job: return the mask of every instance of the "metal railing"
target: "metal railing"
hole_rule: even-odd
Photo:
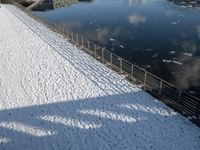
[[[0,0],[2,2],[15,5],[27,14],[47,27],[56,32],[62,35],[67,38],[70,42],[74,44],[82,50],[92,56],[97,60],[104,64],[108,67],[122,74],[131,82],[139,85],[146,91],[160,100],[185,116],[189,118],[193,121],[198,125],[200,125],[200,99],[186,92],[179,89],[170,83],[152,74],[144,69],[137,66],[112,53],[104,48],[99,47],[99,46],[83,37],[68,30],[54,23],[47,19],[36,15],[19,4],[13,1],[7,0]]]

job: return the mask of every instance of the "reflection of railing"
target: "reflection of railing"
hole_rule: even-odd
[[[167,1],[171,2],[176,5],[187,8],[196,8],[200,7],[200,0],[169,0]]]
[[[65,6],[72,5],[70,4],[76,3],[79,1],[77,0],[52,0],[54,8],[59,8]]]
[[[6,0],[0,0],[0,2],[8,3],[13,4],[19,8],[33,18],[38,21],[42,23],[47,27],[61,34],[65,37],[72,43],[79,47],[80,49],[94,57],[97,60],[101,62],[110,68],[126,76],[129,81],[139,85],[146,91],[162,100],[163,102],[172,107],[179,112],[188,117],[194,121],[200,126],[200,99],[195,97],[188,93],[180,90],[173,85],[169,83],[141,68],[133,64],[114,54],[104,49],[89,41],[85,38],[68,30],[44,18],[37,16],[30,11],[27,10],[22,6],[15,2],[10,1]]]
[[[43,11],[50,10],[63,7],[65,6],[69,6],[78,2],[78,0],[40,0],[34,4],[33,5],[28,7],[28,9],[31,9],[39,11]]]

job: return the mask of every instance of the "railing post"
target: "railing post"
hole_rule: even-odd
[[[60,25],[58,25],[58,32],[60,32]]]
[[[111,52],[110,58],[111,68],[113,64],[112,65],[112,61],[113,57],[112,59],[113,55]]]
[[[160,96],[162,92],[162,88],[163,82],[161,79],[159,89],[159,94]]]
[[[179,90],[179,95],[177,96],[181,97],[182,92],[183,91]]]
[[[102,49],[102,63],[104,63],[104,49]]]
[[[73,32],[71,32],[71,39],[73,43]]]
[[[144,90],[146,90],[146,86],[147,76],[147,71],[145,71],[144,84]]]
[[[63,29],[62,33],[63,31],[63,35],[65,30],[63,26],[62,30]]]
[[[133,63],[131,66],[131,78],[129,79],[133,80]]]
[[[83,36],[81,40],[82,42],[82,47],[84,47],[84,41]]]
[[[67,32],[66,28],[64,31],[64,34],[67,38],[67,34],[66,30]]]
[[[182,90],[179,90],[177,103],[176,106],[179,111],[181,110],[181,98]]]
[[[79,45],[78,36],[78,34],[76,34],[76,40],[78,45]]]
[[[120,62],[120,72],[122,75],[122,58],[119,58]]]
[[[182,103],[181,102],[181,98],[182,90],[179,90],[178,97],[178,104]]]
[[[69,39],[69,33],[67,28],[66,33],[66,34]]]
[[[54,25],[52,21],[51,24],[52,29],[54,29]]]
[[[95,57],[96,59],[96,51],[97,47],[95,43],[94,47],[94,51]]]
[[[90,48],[89,41],[87,41],[88,46],[88,50],[90,50]]]
[[[52,27],[52,22],[50,21],[47,22],[45,18],[44,21],[46,23],[51,27]]]

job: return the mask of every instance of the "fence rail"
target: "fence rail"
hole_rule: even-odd
[[[74,33],[50,21],[45,18],[36,15],[19,4],[13,1],[9,0],[0,0],[0,3],[12,4],[17,7],[36,20],[40,22],[44,25],[62,35],[68,39],[72,43],[79,47],[79,48],[92,56],[99,61],[115,71],[119,72],[121,74],[125,75],[128,80],[133,83],[139,85],[146,91],[159,99],[179,112],[193,121],[200,126],[200,99],[186,92],[179,89],[170,83],[156,76],[142,68],[139,67],[129,62],[118,56],[88,40],[84,37]]]

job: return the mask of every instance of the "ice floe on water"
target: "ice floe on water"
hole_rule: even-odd
[[[162,59],[162,62],[167,63],[173,63],[179,65],[183,65],[183,63],[175,60]]]
[[[176,25],[178,23],[176,22],[171,22],[172,25]]]
[[[160,54],[156,53],[155,54],[151,56],[154,58],[158,57],[158,55]]]
[[[172,62],[175,64],[180,65],[184,65],[182,64],[184,63],[173,60]]]
[[[120,48],[124,48],[124,46],[122,45],[120,45]]]
[[[112,42],[116,40],[113,38],[108,39]]]
[[[168,53],[172,54],[175,54],[175,51],[171,51]]]
[[[169,63],[173,61],[171,60],[163,59],[162,62],[167,63]]]
[[[191,57],[194,55],[190,53],[182,53],[183,55]]]
[[[7,150],[92,150],[96,149],[105,150],[147,150],[151,149],[160,150],[195,150],[199,149],[200,141],[200,130],[186,118],[177,113],[145,92],[141,90],[141,86],[134,85],[125,80],[125,76],[121,76],[103,65],[70,43],[60,35],[55,33],[22,12],[14,6],[7,5],[0,8],[0,77],[0,150]]]

